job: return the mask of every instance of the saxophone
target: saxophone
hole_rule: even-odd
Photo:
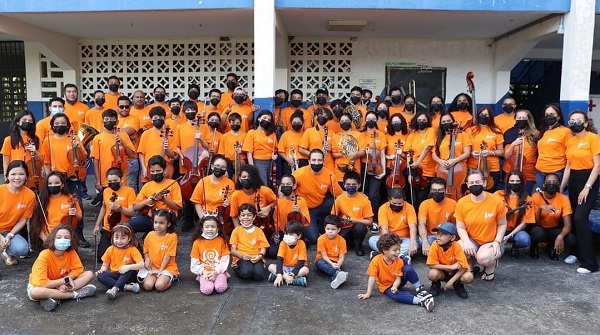
[[[340,149],[341,154],[347,157],[351,153],[356,154],[359,150],[358,142],[356,138],[349,134],[341,134],[340,141],[339,139],[338,145]],[[355,169],[354,163],[355,161],[354,159],[350,159],[348,164],[338,164],[337,166],[340,171],[344,173],[348,171],[354,171]]]

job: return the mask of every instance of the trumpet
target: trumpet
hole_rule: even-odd
[[[93,140],[95,136],[99,134],[99,131],[89,125],[84,123],[80,123],[79,128],[78,134],[77,134],[82,146],[85,147]]]

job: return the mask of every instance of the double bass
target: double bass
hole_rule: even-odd
[[[462,189],[462,185],[465,180],[467,173],[466,162],[459,162],[448,169],[442,165],[438,165],[436,173],[437,176],[443,178],[447,181],[446,194],[453,199],[456,200],[460,199],[463,195]],[[456,159],[456,139],[458,134],[461,130],[460,124],[454,124],[451,134],[450,147],[449,156],[447,160]]]
[[[71,138],[72,142],[72,148],[68,151],[67,156],[68,161],[72,163],[67,169],[67,178],[73,179],[84,180],[87,176],[87,170],[85,166],[87,159],[87,155],[76,147],[78,144],[76,138],[78,137],[72,129],[69,133],[69,137]]]
[[[30,151],[30,155],[31,159],[26,164],[30,173],[26,186],[31,189],[35,189],[39,190],[39,185],[43,184],[44,178],[41,176],[43,164],[43,160],[42,160],[37,156],[35,151]],[[26,144],[30,146],[35,144],[33,140],[31,140]]]
[[[168,179],[172,178],[174,171],[174,167],[172,163],[168,157],[166,157],[166,150],[168,149],[169,141],[169,137],[173,137],[173,132],[169,125],[165,125],[163,131],[162,129],[160,137],[163,137],[161,156],[165,159],[166,163],[166,167],[164,170],[164,177]],[[148,172],[150,169],[148,166]]]
[[[205,167],[209,164],[208,154],[205,148],[200,145],[200,139],[195,138],[194,142],[194,146],[186,148],[183,154],[182,166],[185,166],[187,172],[182,178],[180,182],[182,198],[187,200],[191,198],[195,185],[205,176],[204,172]],[[196,132],[199,132],[200,124],[203,123],[203,119],[201,115],[199,115],[197,121],[196,128]]]
[[[402,158],[401,149],[402,144],[400,139],[395,144],[395,157],[393,162],[392,160],[392,168],[390,173],[386,180],[386,186],[389,188],[404,188],[406,185],[406,181],[405,177],[403,173],[407,167],[406,159],[403,156]]]

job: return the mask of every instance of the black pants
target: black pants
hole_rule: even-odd
[[[531,239],[531,246],[537,246],[538,244],[543,242],[548,243],[548,250],[550,250],[554,245],[557,236],[561,233],[562,229],[558,227],[554,228],[545,228],[538,226],[533,226],[527,231],[530,235]],[[569,233],[564,239],[565,247],[571,251],[576,242],[576,239],[573,233]]]
[[[363,192],[370,200],[373,213],[374,213],[373,222],[378,222],[378,211],[381,203],[380,198],[380,188],[384,178],[380,179],[375,178],[375,176],[367,174],[365,180],[365,176],[366,170],[365,166],[363,163],[362,168],[363,173],[362,177],[365,182],[363,186]]]
[[[111,244],[111,241],[109,237],[109,232],[101,228],[100,233],[100,240],[98,244],[98,246],[97,257],[98,261],[102,261],[102,257],[108,248]]]
[[[277,259],[277,255],[280,244],[283,240],[284,233],[281,231],[279,231],[279,243],[275,243],[272,239],[272,237],[268,237],[268,238],[270,245],[267,251],[267,258],[272,259]]]
[[[587,170],[571,170],[568,183],[569,191],[569,198],[573,211],[573,217],[574,233],[576,237],[576,246],[577,256],[582,267],[592,271],[599,271],[599,266],[595,254],[592,237],[592,232],[589,225],[589,216],[597,197],[599,186],[599,180],[597,179],[590,189],[585,203],[578,205],[578,196],[585,186],[591,171],[590,169]]]
[[[413,196],[409,195],[411,194],[410,186],[407,184],[405,188],[405,193],[407,197],[407,198],[411,198],[412,202],[412,204],[416,212],[418,213],[418,209],[421,203],[426,200],[429,196],[430,192],[430,185],[425,188],[420,190],[414,190],[412,194],[413,194]]]
[[[181,231],[183,232],[187,232],[193,230],[194,226],[194,224],[199,218],[195,210],[195,208],[194,203],[188,200],[184,200],[183,203],[183,213],[184,221],[182,224]]]
[[[234,271],[239,278],[248,280],[261,281],[264,279],[265,268],[262,261],[255,263],[250,262],[252,261],[244,260],[239,259],[235,267],[233,267]]]
[[[309,210],[310,219],[311,221],[309,226],[304,228],[304,237],[312,244],[316,244],[319,235],[324,233],[324,223],[325,217],[331,214],[331,210],[333,206],[333,197],[328,194],[323,200],[321,204],[317,207],[310,209]]]
[[[356,223],[353,227],[341,229],[340,234],[346,241],[348,246],[354,246],[357,250],[361,249],[366,235],[367,234],[367,230],[366,226],[362,223]]]

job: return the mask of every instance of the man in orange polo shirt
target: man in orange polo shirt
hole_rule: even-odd
[[[119,91],[121,84],[120,80],[117,76],[113,75],[108,78],[107,82],[107,86],[109,91],[105,93],[105,99],[106,101],[104,105],[105,109],[111,109],[116,110],[117,106],[117,99],[122,95]]]
[[[148,106],[147,106],[149,111],[150,110],[154,107],[159,106],[163,108],[165,110],[166,114],[166,119],[170,119],[172,114],[169,106],[166,102],[166,91],[164,87],[160,85],[157,85],[154,89],[153,94],[154,98],[154,102]]]
[[[69,118],[73,126],[75,126],[75,120],[78,124],[73,128],[78,132],[79,124],[85,121],[85,115],[88,109],[89,111],[89,106],[82,102],[78,101],[78,89],[76,85],[72,84],[66,84],[64,87],[64,95],[66,103],[64,108],[64,112]]]

